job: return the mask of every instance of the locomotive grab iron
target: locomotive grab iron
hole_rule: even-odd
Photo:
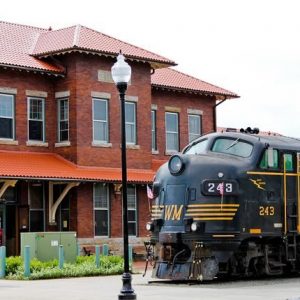
[[[151,233],[148,248],[154,259],[153,277],[162,279],[183,280],[211,280],[222,275],[231,276],[278,275],[288,272],[299,272],[300,268],[300,145],[300,140],[281,136],[261,136],[253,134],[227,132],[207,134],[193,141],[180,153],[172,156],[169,161],[158,170],[153,183],[153,191],[154,197],[151,214],[151,221],[147,225],[147,229]]]

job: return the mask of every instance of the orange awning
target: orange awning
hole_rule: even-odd
[[[54,153],[21,152],[11,151],[0,151],[0,178],[27,179],[53,180],[74,181],[92,181],[115,182],[121,182],[122,178],[121,172],[121,168],[90,167],[84,166],[79,166]],[[154,171],[142,169],[128,169],[127,172],[128,182],[135,183],[150,183],[153,181]]]

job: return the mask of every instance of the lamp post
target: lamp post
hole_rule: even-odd
[[[116,85],[119,92],[121,104],[121,144],[122,176],[122,184],[123,224],[123,233],[124,255],[124,272],[122,276],[123,285],[119,295],[118,299],[136,299],[136,295],[133,290],[131,284],[132,278],[129,269],[128,232],[127,197],[127,173],[126,150],[125,109],[125,94],[127,87],[129,81],[131,77],[131,68],[125,61],[124,55],[120,52],[117,58],[117,62],[112,66],[111,71],[112,77]]]

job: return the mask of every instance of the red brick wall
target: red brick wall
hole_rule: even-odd
[[[144,185],[138,185],[137,187],[138,213],[138,221],[139,223],[138,236],[143,237],[149,235],[148,231],[146,229],[146,223],[151,220],[151,217],[149,209],[149,205],[151,205],[151,200],[148,200],[147,197],[146,186]]]
[[[91,183],[87,183],[85,184],[81,184],[77,190],[77,231],[78,237],[82,237],[89,238],[94,237],[94,231],[93,222],[94,218],[93,213],[93,184]]]

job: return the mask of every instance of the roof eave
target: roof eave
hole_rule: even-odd
[[[152,88],[156,88],[156,89],[172,91],[177,92],[182,92],[194,94],[209,96],[216,96],[218,101],[221,97],[222,100],[225,96],[226,98],[227,99],[240,98],[240,96],[235,94],[219,93],[201,90],[190,89],[164,85],[154,84],[153,83],[151,84]]]
[[[111,57],[116,58],[119,53],[115,52],[111,52],[99,51],[93,49],[83,48],[82,48],[75,46],[71,48],[60,49],[60,50],[32,54],[32,56],[40,59],[55,55],[59,55],[76,52],[83,53],[91,54],[95,55]],[[149,59],[137,56],[125,54],[126,55],[126,59],[132,60],[140,62],[146,62],[150,64],[153,69],[165,68],[167,67],[174,66],[178,65],[173,61],[163,60]]]
[[[0,67],[5,69],[9,68],[10,69],[16,69],[22,71],[32,72],[44,74],[56,76],[60,76],[63,77],[65,76],[65,72],[61,71],[54,71],[43,69],[35,68],[24,66],[8,64],[0,63]]]

